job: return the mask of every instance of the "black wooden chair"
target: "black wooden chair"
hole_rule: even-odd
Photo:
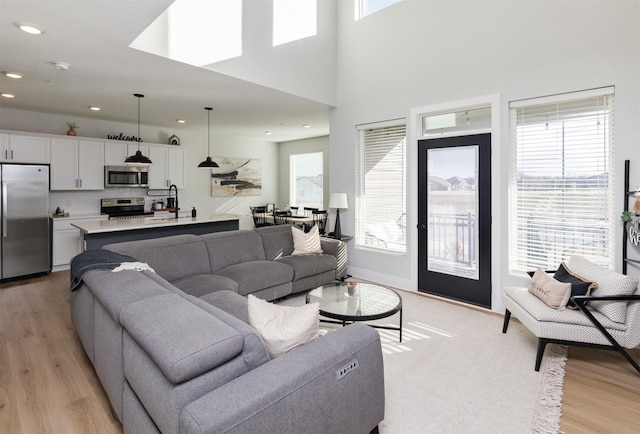
[[[251,210],[255,228],[274,225],[273,223],[267,220],[267,206],[255,206],[250,208]]]
[[[319,232],[322,236],[326,233],[327,219],[328,215],[326,210],[321,210],[315,209],[311,211],[313,219],[313,223],[318,226]]]
[[[287,211],[274,211],[273,216],[275,225],[282,225],[289,224],[288,218],[291,214]]]

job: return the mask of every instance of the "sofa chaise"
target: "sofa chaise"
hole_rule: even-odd
[[[288,258],[293,244],[283,228],[265,228],[251,231],[232,231],[200,236],[183,235],[139,242],[114,244],[104,248],[148,263],[155,271],[93,269],[85,272],[70,296],[71,317],[77,333],[125,433],[238,433],[261,432],[296,433],[365,433],[375,431],[384,417],[384,382],[382,352],[378,333],[367,325],[355,324],[328,333],[275,358],[271,357],[259,332],[247,323],[247,293],[272,299],[341,277],[337,267],[326,269],[330,256],[336,265],[338,260],[332,253]],[[340,242],[328,242],[326,252],[340,253]],[[264,262],[280,264],[272,269]],[[315,256],[319,264],[310,263]]]

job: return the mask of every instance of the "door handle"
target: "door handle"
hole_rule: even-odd
[[[8,236],[7,225],[7,182],[3,180],[2,185],[2,234],[3,238]]]
[[[422,223],[418,223],[420,224],[417,224],[417,229],[420,230],[426,230],[427,228],[426,224]]]

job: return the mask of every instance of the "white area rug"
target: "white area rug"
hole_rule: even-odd
[[[403,343],[398,342],[398,332],[380,329],[385,369],[386,417],[379,427],[381,434],[443,433],[558,433],[563,379],[567,352],[564,346],[548,345],[540,371],[534,372],[537,339],[512,317],[507,334],[502,333],[502,317],[438,300],[411,292],[398,291],[403,299]],[[397,314],[374,323],[398,326]],[[296,296],[281,302],[292,305],[304,303],[304,296]],[[321,322],[321,328],[327,332],[338,326]]]

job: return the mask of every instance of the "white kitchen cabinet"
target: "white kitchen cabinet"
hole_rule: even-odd
[[[18,135],[11,134],[7,135],[3,134],[0,140],[0,161],[4,162],[17,163],[50,164],[50,137]]]
[[[184,150],[176,147],[151,146],[149,150],[149,157],[153,163],[149,169],[149,184],[151,189],[166,189],[173,183],[179,188],[185,188],[184,160],[185,158]]]
[[[69,139],[51,139],[52,150],[51,161],[51,190],[104,190],[104,142]]]
[[[130,156],[135,155],[138,150],[138,146],[137,142],[105,142],[104,161],[104,165],[109,166],[126,166],[125,159]],[[144,156],[149,156],[149,145],[144,144],[140,144],[140,150]]]
[[[127,142],[105,142],[104,147],[104,166],[121,166],[125,164],[124,162],[127,157]]]
[[[90,217],[76,218],[71,217],[67,218],[53,218],[52,245],[52,271],[56,271],[68,269],[72,258],[82,252],[82,241],[80,230],[70,224],[89,219],[96,220],[107,220],[107,216],[88,216]]]

